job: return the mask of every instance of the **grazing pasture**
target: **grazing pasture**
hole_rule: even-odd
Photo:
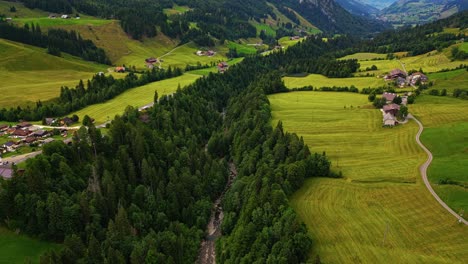
[[[360,61],[374,60],[377,59],[384,59],[388,56],[386,54],[372,53],[356,53],[354,54],[345,56],[340,59],[356,59]]]
[[[405,125],[392,128],[381,128],[381,112],[369,106],[366,95],[347,93],[325,92],[292,92],[269,96],[273,116],[272,125],[281,120],[286,131],[298,133],[310,147],[311,151],[320,152],[325,151],[332,161],[332,169],[343,173],[344,179],[314,178],[307,180],[303,187],[291,197],[291,204],[309,229],[314,245],[310,256],[312,261],[318,253],[323,263],[463,263],[468,257],[467,246],[468,229],[464,226],[458,225],[455,219],[439,205],[426,189],[419,174],[418,168],[427,158],[414,139],[418,129],[417,125],[412,121]],[[419,102],[410,106],[410,113]]]
[[[318,88],[321,87],[333,87],[331,86],[348,87],[352,85],[358,88],[377,87],[386,85],[386,82],[382,78],[372,77],[362,77],[340,78],[329,78],[325,76],[318,74],[310,74],[305,77],[283,77],[285,84],[288,88],[297,88],[306,86],[311,85]]]
[[[18,235],[0,226],[0,263],[18,264],[29,263],[39,263],[40,256],[48,250],[54,249],[58,249],[59,245],[54,244],[37,240],[23,235]]]
[[[435,84],[429,89],[447,89],[450,95],[454,89],[460,88],[464,88],[468,87],[468,71],[465,69],[456,70],[445,72],[441,72],[428,74],[429,80]]]
[[[107,66],[93,63],[65,54],[60,57],[53,56],[46,53],[45,49],[35,47],[15,42],[0,39],[0,55],[2,59],[0,61],[0,79],[5,81],[0,82],[0,107],[11,107],[22,106],[32,104],[39,100],[45,101],[57,97],[59,94],[61,86],[75,86],[80,79],[88,79],[98,72],[102,71],[106,71]]]
[[[102,103],[89,106],[69,115],[77,114],[82,121],[85,114],[95,119],[96,126],[113,119],[115,115],[122,114],[127,106],[141,107],[153,101],[155,91],[158,91],[158,95],[161,96],[174,93],[177,90],[178,86],[183,87],[192,83],[201,76],[187,73],[182,76],[148,84],[144,86],[134,88],[127,91],[112,99]]]

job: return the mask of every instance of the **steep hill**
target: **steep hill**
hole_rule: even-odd
[[[372,19],[356,16],[351,14],[333,0],[272,0],[278,5],[282,5],[287,6],[295,10],[305,18],[312,22],[315,25],[325,32],[338,34],[343,33],[363,36],[384,30],[387,27],[383,23]]]
[[[369,5],[373,6],[378,9],[381,10],[389,6],[398,0],[359,0],[362,2]]]
[[[448,17],[460,11],[466,10],[468,7],[468,1],[464,0],[399,0],[388,7],[382,10],[382,19],[397,25],[420,24],[429,22]]]
[[[335,1],[339,4],[349,12],[355,15],[366,16],[379,14],[380,10],[373,6],[365,3],[361,0],[337,0]]]

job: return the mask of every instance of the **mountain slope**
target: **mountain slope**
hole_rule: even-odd
[[[433,21],[450,16],[460,11],[466,10],[468,7],[468,0],[399,0],[383,10],[382,11],[382,18],[394,24],[401,24],[405,25],[410,24],[420,24]]]
[[[380,12],[380,10],[373,6],[369,5],[365,3],[360,0],[334,0],[345,9],[352,14],[357,15],[363,16],[374,15]]]
[[[272,0],[277,5],[283,5],[295,10],[305,18],[309,20],[313,24],[325,32],[333,34],[339,34],[343,33],[348,34],[364,36],[383,30],[387,27],[382,22],[353,15],[347,11],[333,0]]]
[[[359,0],[362,2],[369,5],[374,7],[380,10],[381,10],[389,6],[398,0]]]

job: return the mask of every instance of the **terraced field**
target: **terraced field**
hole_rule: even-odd
[[[154,97],[154,92],[157,91],[160,97],[167,94],[172,94],[177,90],[178,86],[183,87],[192,83],[197,79],[201,77],[201,75],[187,74],[174,78],[152,83],[147,85],[131,89],[112,99],[103,103],[89,106],[69,115],[77,114],[80,118],[81,121],[86,114],[96,120],[96,125],[98,125],[113,119],[115,115],[122,114],[127,106],[140,107],[152,102]]]
[[[378,87],[386,85],[385,81],[381,78],[373,77],[363,77],[341,78],[329,78],[325,76],[317,74],[310,74],[305,77],[283,77],[285,84],[288,88],[297,88],[306,86],[311,85],[314,87],[330,87],[334,86],[343,87],[348,87],[352,85],[356,86],[357,88]]]
[[[31,263],[39,263],[39,256],[48,250],[53,249],[57,249],[58,245],[40,241],[20,235],[16,235],[16,234],[0,226],[0,263],[16,264]]]
[[[298,133],[310,147],[312,151],[325,152],[331,157],[334,171],[343,171],[344,179],[309,179],[303,187],[291,197],[291,204],[308,226],[314,242],[311,258],[318,254],[324,263],[463,263],[468,257],[468,239],[468,229],[457,224],[455,219],[438,204],[425,188],[418,172],[418,167],[427,158],[414,139],[418,126],[413,122],[391,129],[381,127],[381,111],[370,108],[365,95],[346,93],[320,92],[295,92],[269,96],[273,112],[272,124],[276,124],[278,120],[282,120],[284,128],[289,131]]]
[[[0,82],[0,107],[9,107],[34,103],[38,100],[44,101],[59,96],[60,87],[66,85],[71,86],[75,86],[80,79],[88,79],[98,72],[102,71],[106,71],[106,66],[84,61],[78,58],[63,54],[63,57],[57,57],[46,54],[45,50],[40,48],[0,39],[0,79],[5,81]]]

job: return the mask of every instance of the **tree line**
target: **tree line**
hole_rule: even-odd
[[[110,60],[103,49],[96,47],[94,43],[90,40],[84,40],[78,32],[74,31],[68,31],[61,29],[49,29],[47,33],[43,33],[39,25],[31,24],[25,24],[24,27],[19,27],[1,20],[0,21],[0,38],[6,39],[39,47],[46,48],[48,52],[53,55],[60,56],[60,52],[64,52],[82,58],[85,60],[106,64],[110,64]]]
[[[64,116],[72,112],[93,104],[104,102],[113,98],[127,90],[135,87],[142,86],[149,83],[179,76],[183,74],[182,70],[178,68],[172,69],[170,66],[167,70],[154,68],[150,71],[147,71],[138,76],[131,71],[124,79],[116,79],[112,76],[105,76],[104,74],[98,73],[85,83],[81,79],[75,88],[70,88],[66,86],[62,87],[58,98],[48,102],[44,102],[38,101],[34,107],[29,106],[12,108],[8,109],[4,108],[0,109],[0,120],[15,122],[19,120],[38,121],[48,117]]]

